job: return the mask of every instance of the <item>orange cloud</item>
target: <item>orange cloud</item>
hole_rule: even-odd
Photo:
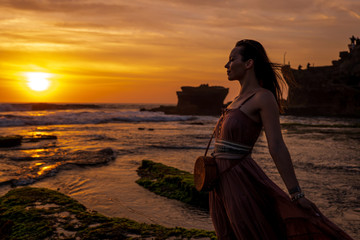
[[[238,87],[228,82],[223,67],[230,51],[237,40],[244,38],[253,38],[263,43],[273,61],[283,63],[285,51],[287,64],[289,60],[293,67],[310,62],[316,65],[328,65],[338,57],[338,52],[346,49],[349,36],[358,34],[360,3],[350,0],[330,1],[320,0],[312,1],[308,0],[291,2],[279,0],[274,1],[258,0],[254,1],[180,0],[139,0],[127,1],[109,0],[105,2],[98,0],[45,0],[41,1],[21,0],[0,0],[0,53],[2,57],[0,68],[4,84],[0,90],[8,92],[0,97],[0,102],[15,101],[95,102],[176,102],[175,91],[184,85],[198,85],[204,83],[231,87],[229,99],[237,93]],[[25,94],[16,93],[16,84],[19,80],[18,73],[28,71],[50,72],[57,76],[58,87],[47,99]]]

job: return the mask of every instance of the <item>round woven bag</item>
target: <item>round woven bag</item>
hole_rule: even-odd
[[[211,191],[212,189],[215,185],[218,178],[218,171],[216,163],[215,158],[211,157],[201,156],[196,159],[196,161],[194,167],[194,180],[195,188],[199,191]]]

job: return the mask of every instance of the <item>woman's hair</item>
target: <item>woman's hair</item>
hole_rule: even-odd
[[[270,90],[274,95],[281,113],[283,112],[282,99],[282,90],[280,84],[286,84],[284,79],[281,75],[279,71],[281,67],[279,64],[271,63],[269,59],[263,46],[259,42],[252,40],[244,39],[236,43],[235,47],[240,47],[240,53],[242,56],[242,60],[245,61],[252,59],[254,62],[254,67],[255,75],[258,80],[260,85],[264,88]]]

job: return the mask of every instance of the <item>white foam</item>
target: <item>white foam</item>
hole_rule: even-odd
[[[43,125],[55,125],[78,124],[91,124],[114,123],[148,122],[159,122],[182,121],[192,120],[197,119],[192,116],[166,115],[160,112],[145,112],[134,110],[114,110],[116,109],[108,110],[101,109],[97,110],[88,110],[90,111],[77,110],[37,111],[31,111],[11,112],[11,115],[7,114],[0,115],[0,127],[32,125],[36,126]]]

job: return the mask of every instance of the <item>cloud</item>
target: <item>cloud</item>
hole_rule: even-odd
[[[115,79],[128,79],[141,82],[152,81],[177,82],[188,81],[204,83],[204,78],[208,81],[219,82],[223,76],[223,66],[230,50],[238,39],[249,38],[256,39],[263,43],[273,61],[282,63],[285,50],[287,59],[295,65],[309,61],[324,65],[337,58],[338,52],[346,49],[349,36],[358,34],[360,3],[356,0],[312,0],[294,1],[276,0],[272,1],[264,0],[247,1],[243,0],[136,0],[103,0],[0,0],[0,53],[7,65],[0,65],[0,71],[30,69],[35,66],[76,76],[82,79],[94,78]]]
[[[143,0],[123,1],[108,1],[104,4],[100,1],[86,1],[82,0],[76,1],[54,1],[6,0],[4,5],[15,10],[26,11],[25,16],[32,19],[47,21],[49,27],[64,29],[78,29],[81,35],[87,30],[95,35],[103,30],[105,36],[108,31],[118,32],[129,30],[140,37],[143,32],[171,37],[189,34],[193,37],[216,33],[231,32],[233,28],[242,29],[247,29],[254,32],[283,30],[284,28],[293,31],[293,25],[311,28],[315,20],[318,25],[330,20],[342,21],[347,16],[338,17],[340,11],[347,11],[351,17],[359,17],[355,10],[349,10],[345,7],[334,8],[334,4],[327,4],[323,1],[312,1],[308,0],[300,1],[268,1],[264,0],[246,1],[206,1],[202,0],[196,1],[173,0],[169,1],[160,0],[148,1]]]
[[[105,4],[100,1],[94,2],[87,1],[81,0],[74,1],[70,0],[44,0],[40,1],[28,0],[2,0],[0,2],[4,8],[5,7],[20,10],[35,12],[62,12],[66,13],[79,12],[95,13],[95,11],[101,12],[116,13],[123,12],[131,10],[129,6],[117,4]]]

